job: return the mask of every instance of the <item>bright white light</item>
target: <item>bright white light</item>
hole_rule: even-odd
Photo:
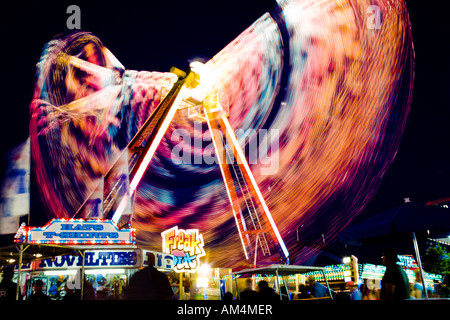
[[[202,288],[207,288],[208,286],[208,278],[202,277],[198,277],[197,280],[197,287]]]
[[[200,85],[196,87],[196,90],[202,91],[206,93],[210,92],[212,89],[212,85],[216,82],[214,78],[214,73],[211,69],[211,66],[208,64],[203,64],[203,63],[199,61],[195,61],[190,63],[190,67],[193,72],[197,73],[200,77]]]
[[[343,259],[343,263],[346,264],[350,263],[351,262],[351,258],[349,257],[344,257]]]
[[[202,72],[205,67],[205,66],[202,62],[198,61],[194,61],[190,63],[190,67],[193,72],[200,74]]]
[[[209,67],[201,62],[199,61],[195,61],[190,63],[190,69],[194,72],[200,75],[200,83],[204,85],[209,83],[212,77],[212,74]]]
[[[126,196],[124,196],[121,201],[117,209],[112,218],[112,221],[116,224],[118,224],[118,222],[120,219],[126,207],[128,201],[128,197]]]
[[[64,270],[50,270],[44,271],[44,275],[49,276],[69,275],[73,275],[77,274],[78,269],[66,269]]]
[[[197,270],[197,273],[200,274],[204,275],[209,273],[210,271],[211,273],[211,267],[207,264],[203,264],[199,266]]]
[[[115,274],[124,273],[125,271],[125,269],[121,268],[111,268],[107,269],[93,269],[87,270],[86,269],[85,274],[91,275],[104,274]]]

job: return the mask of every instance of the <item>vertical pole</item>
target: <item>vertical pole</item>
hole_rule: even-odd
[[[426,288],[425,279],[421,261],[420,254],[416,237],[415,232],[412,232],[413,241],[416,257],[417,264],[418,264],[422,280],[423,289],[424,291],[425,299],[428,299],[428,296]]]
[[[238,286],[237,275],[235,275],[235,282],[237,294],[236,296],[237,296],[240,301],[240,292]]]
[[[16,286],[16,300],[20,299],[19,298],[20,290],[21,270],[23,258],[23,244],[20,244],[19,249],[19,261],[18,274],[18,278]]]
[[[179,300],[183,300],[184,298],[184,288],[183,281],[184,275],[183,277],[184,273],[182,272],[180,272],[179,275]]]
[[[80,299],[83,300],[84,300],[84,288],[85,270],[85,252],[84,250],[80,250],[79,252],[82,258],[82,267],[80,276],[81,278],[81,292]]]
[[[286,292],[288,297],[288,300],[292,300],[291,299],[289,288],[289,277],[287,276],[283,276],[283,280],[285,285]]]
[[[280,300],[282,300],[282,296],[280,286],[279,280],[279,276],[278,269],[276,269],[276,282],[277,288],[280,298]]]
[[[321,270],[325,280],[328,290],[331,300],[334,300],[333,297],[331,290],[329,286],[329,284],[325,273],[323,269]]]
[[[257,285],[256,280],[256,276],[254,273],[252,276],[252,290],[255,290],[256,292]]]
[[[232,269],[228,269],[228,283],[229,291],[232,292],[233,292],[232,287],[233,286],[232,279]],[[236,296],[237,298],[237,293]]]

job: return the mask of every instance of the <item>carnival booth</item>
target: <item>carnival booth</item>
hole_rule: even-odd
[[[147,266],[149,261],[155,260],[154,267],[164,272],[171,272],[175,265],[175,257],[170,254],[149,250],[136,246],[134,229],[129,227],[120,229],[110,220],[54,219],[42,227],[26,227],[22,225],[16,235],[16,245],[1,249],[2,264],[8,264],[17,265],[17,282],[21,289],[20,294],[26,298],[32,291],[33,284],[38,278],[44,282],[44,292],[54,300],[71,299],[120,299],[130,278],[139,268]],[[148,259],[151,254],[156,259]],[[75,292],[82,292],[78,297]]]
[[[13,266],[15,270],[13,281],[17,284],[16,299],[26,295],[30,282],[30,274],[33,269],[34,263],[35,261],[43,259],[54,259],[59,256],[74,253],[73,249],[67,246],[52,244],[41,244],[17,243],[16,244],[0,248],[0,266]]]
[[[110,299],[121,299],[131,276],[142,267],[148,266],[149,256],[154,255],[155,267],[164,272],[169,272],[173,270],[173,256],[137,247],[136,245],[115,245],[89,246],[78,245],[72,247],[80,254],[61,256],[34,262],[30,277],[32,282],[38,279],[43,280],[45,293],[55,300],[68,299],[74,290],[83,288],[83,299],[95,299],[99,300]],[[83,272],[85,281],[81,282]],[[29,288],[33,288],[31,283]],[[27,294],[31,293],[30,289]]]
[[[316,271],[311,272],[310,274],[314,275],[318,281],[323,282],[327,280],[334,291],[342,291],[347,282],[351,281],[359,285],[364,284],[370,290],[375,292],[381,289],[381,281],[385,273],[386,267],[382,265],[378,265],[367,263],[359,263],[357,259],[353,256],[344,258],[343,264],[329,265],[325,266],[323,273]],[[411,285],[413,285],[416,281],[416,276],[415,271],[418,270],[418,264],[412,255],[398,255],[398,263],[405,271]],[[435,285],[441,283],[443,279],[442,275],[424,272],[424,281],[428,290],[433,291]],[[293,281],[290,277],[289,281]]]
[[[385,272],[386,267],[382,265],[377,265],[365,263],[359,265],[360,283],[366,283],[369,289],[374,290],[380,289],[381,285],[381,281]],[[416,281],[416,277],[415,270],[418,270],[418,265],[416,261],[412,255],[398,255],[398,263],[404,270],[408,278],[410,284],[414,284]],[[426,272],[423,272],[424,278],[424,282],[426,286],[427,290],[433,292],[435,284],[440,284],[443,280],[443,276],[439,274],[435,274]]]
[[[161,233],[162,241],[162,251],[149,250],[135,245],[135,231],[132,227],[118,228],[112,220],[54,219],[42,227],[33,227],[22,225],[17,233],[14,245],[0,249],[0,257],[2,265],[15,265],[16,273],[14,280],[19,288],[17,297],[22,296],[25,300],[32,292],[33,285],[38,278],[44,282],[43,292],[54,300],[77,299],[117,299],[121,298],[132,275],[139,269],[148,265],[149,261],[155,261],[154,267],[166,274],[171,283],[175,299],[186,300],[218,300],[233,287],[230,268],[215,268],[200,260],[206,256],[202,234],[196,229],[181,230],[176,226]],[[152,254],[155,259],[148,259]]]

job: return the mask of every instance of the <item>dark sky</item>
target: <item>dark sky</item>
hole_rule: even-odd
[[[56,4],[26,4],[16,1],[7,6],[0,19],[1,57],[2,118],[0,148],[5,152],[26,139],[28,135],[28,106],[31,99],[36,64],[44,44],[57,34],[66,31],[67,7],[71,4],[77,4],[81,9],[81,28],[95,33],[128,69],[155,71],[168,71],[172,65],[186,70],[189,60],[200,57],[210,58],[233,39],[271,7],[271,1],[239,1],[224,1],[220,4],[216,1],[152,1],[137,3],[133,1],[111,2],[103,4],[96,2],[71,2],[61,1]],[[407,1],[412,27],[416,58],[414,93],[411,111],[399,151],[393,165],[386,174],[381,188],[364,212],[364,216],[401,204],[405,196],[422,203],[450,196],[450,154],[449,149],[450,125],[450,97],[448,27],[447,12],[439,0],[428,1]]]
[[[87,1],[77,2],[61,1],[56,4],[44,4],[40,3],[24,4],[15,1],[4,11],[0,21],[2,74],[1,87],[4,91],[2,102],[4,111],[1,129],[1,150],[8,150],[26,139],[28,135],[28,124],[29,118],[28,107],[31,100],[36,65],[44,45],[56,35],[67,31],[66,22],[70,15],[65,12],[70,4],[77,4],[81,10],[81,29],[95,33],[127,69],[167,72],[172,65],[182,69],[187,69],[190,59],[199,58],[211,58],[272,6],[272,1],[258,1],[257,7],[238,5],[239,1],[227,1],[213,6],[206,1],[152,1],[146,2],[124,1],[119,5],[104,1]]]
[[[404,197],[410,197],[412,201],[424,203],[441,198],[450,197],[450,155],[449,148],[450,126],[450,84],[449,75],[450,71],[448,34],[449,29],[445,15],[445,9],[439,1],[424,2],[420,1],[407,1],[411,21],[416,60],[415,65],[415,78],[411,110],[399,151],[393,165],[384,179],[381,189],[365,211],[377,211],[386,209],[401,203]]]

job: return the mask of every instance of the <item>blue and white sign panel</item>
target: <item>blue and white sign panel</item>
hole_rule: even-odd
[[[54,219],[43,227],[27,228],[26,237],[26,242],[33,243],[41,243],[46,244],[50,243],[65,244],[130,244],[134,243],[134,230],[130,228],[126,229],[118,229],[116,225],[110,220],[94,220],[72,219]]]
[[[175,265],[175,257],[174,255],[165,253],[147,250],[143,249],[142,252],[142,266],[147,266],[149,265],[149,261],[154,261],[153,265],[155,268],[167,270],[173,270]]]
[[[174,264],[175,258],[173,255],[155,251],[145,250],[140,248],[132,249],[133,248],[125,249],[116,248],[118,249],[100,250],[85,250],[85,267],[89,269],[102,268],[138,268],[148,266],[149,261],[154,261],[153,267],[160,269],[164,269],[166,271],[170,271],[174,269]],[[62,269],[72,269],[82,267],[82,255],[66,255],[64,256],[58,256],[53,259],[48,259],[42,260],[36,263],[35,270]]]
[[[139,267],[139,261],[138,257],[139,249],[116,249],[112,250],[85,250],[85,268],[135,268]],[[54,269],[65,269],[82,267],[82,255],[66,255],[64,256],[58,256],[53,259],[46,259],[39,262],[36,267],[37,270]]]

